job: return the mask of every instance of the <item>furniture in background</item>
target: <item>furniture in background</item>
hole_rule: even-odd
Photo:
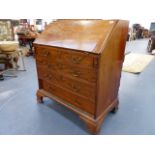
[[[39,85],[39,88],[37,92],[37,99],[39,103],[43,102],[43,97],[48,97],[58,102],[73,111],[77,113],[86,124],[88,128],[93,134],[98,132],[105,117],[111,111],[116,112],[119,102],[118,95],[122,66],[124,59],[124,53],[128,30],[128,21],[118,20],[58,20],[47,26],[47,28],[42,33],[39,38],[36,39],[34,43],[36,57],[36,61]]]
[[[14,35],[13,28],[11,20],[0,20],[0,64],[3,64],[4,66],[0,72],[0,76],[2,80],[3,79],[3,75],[5,76],[9,76],[16,77],[16,75],[14,74],[11,74],[11,75],[7,73],[9,71],[7,70],[11,70],[15,73],[15,72],[18,68],[19,67],[17,63],[18,63],[18,60],[22,55],[22,51],[20,50],[18,46],[18,42],[14,41]],[[22,56],[22,58],[22,62],[24,69],[22,70],[25,70],[25,66],[24,61]]]
[[[35,29],[33,25],[23,24],[24,25],[20,25],[18,28],[16,34],[17,32],[19,44],[22,46],[24,46],[28,45],[29,47],[29,51],[28,55],[33,55],[34,53],[33,48],[33,44],[34,40],[38,37],[39,34]]]
[[[153,52],[151,51],[155,49],[155,29],[151,31],[150,30],[150,34],[151,36],[148,43],[147,50],[150,54],[151,53]]]
[[[28,36],[24,34],[18,33],[17,32],[18,38],[18,42],[19,40],[20,45],[22,45],[26,46],[28,43],[29,47],[29,55],[33,55],[33,43],[36,38],[35,36]]]
[[[131,28],[130,29],[129,34],[130,32],[129,36],[130,34],[129,41],[139,39],[145,38],[149,38],[150,37],[149,34],[149,30],[143,27],[139,24],[133,24]]]
[[[142,38],[149,38],[150,37],[149,34],[149,30],[147,29],[143,29],[142,34]]]
[[[151,53],[153,49],[154,51],[155,47],[155,36],[152,36],[149,40],[147,48],[148,52]]]

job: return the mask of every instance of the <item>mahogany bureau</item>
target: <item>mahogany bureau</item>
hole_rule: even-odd
[[[56,101],[71,110],[77,113],[86,124],[91,133],[96,133],[98,132],[105,117],[110,111],[115,112],[118,107],[118,93],[120,81],[122,65],[124,58],[124,52],[128,31],[128,21],[118,20],[57,20],[47,26],[40,36],[40,37],[36,39],[34,43],[39,86],[37,93],[37,99],[39,103],[43,102],[43,97],[48,97]]]

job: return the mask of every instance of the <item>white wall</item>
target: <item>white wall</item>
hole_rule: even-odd
[[[150,28],[150,26],[151,22],[155,22],[155,20],[130,20],[130,24],[129,25],[131,28],[132,24],[138,23],[142,26],[148,29]]]

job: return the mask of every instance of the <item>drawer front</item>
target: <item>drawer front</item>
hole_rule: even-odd
[[[75,80],[61,74],[57,74],[54,72],[44,69],[46,67],[39,67],[38,70],[38,74],[39,78],[44,80],[44,79],[51,83],[55,83],[53,84],[61,86],[69,90],[73,91],[73,92],[88,98],[94,100],[95,100],[95,94],[96,86],[95,84],[93,85],[88,84],[79,82],[80,81]]]
[[[52,85],[49,83],[45,81],[42,82],[43,89],[52,94],[65,101],[85,111],[89,113],[94,114],[95,108],[95,103],[91,101],[86,99],[73,94],[71,92],[67,91],[62,88],[58,87],[54,85]]]
[[[97,74],[96,70],[90,69],[81,68],[79,67],[69,66],[65,64],[59,63],[58,64],[56,63],[54,64],[46,63],[46,65],[41,65],[41,64],[39,61],[37,62],[38,66],[43,66],[47,68],[44,70],[48,71],[46,70],[51,71],[56,73],[54,74],[61,74],[66,75],[70,77],[78,80],[82,80],[88,83],[88,82],[91,83],[96,83],[96,81],[97,77],[96,79]]]
[[[96,75],[97,75],[95,70],[89,69],[86,70],[85,68],[76,67],[72,66],[67,66],[69,65],[58,63],[60,64],[53,64],[55,65],[51,66],[51,70],[52,70],[58,73],[61,73],[71,76],[72,78],[86,80],[84,81],[91,82],[95,83],[96,81]]]
[[[45,63],[50,62],[53,60],[54,60],[52,54],[51,50],[50,52],[46,47],[36,47],[35,50],[35,55],[37,62],[39,62],[43,64],[47,64]]]
[[[47,60],[47,59],[52,63],[56,63],[56,62],[60,63],[60,62],[64,64],[74,65],[78,67],[79,66],[87,68],[95,68],[97,64],[97,56],[89,53],[87,52],[80,52],[71,50],[56,48],[50,47],[38,46],[40,47],[36,47],[36,59],[41,60]]]
[[[64,63],[67,64],[79,66],[84,67],[94,68],[94,62],[96,57],[93,55],[89,53],[85,52],[78,52],[71,50],[67,50],[61,49],[63,50],[59,50],[59,61]]]

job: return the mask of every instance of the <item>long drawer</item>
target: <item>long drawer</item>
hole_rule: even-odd
[[[38,76],[39,78],[44,80],[44,79],[49,82],[51,83],[55,83],[53,84],[58,85],[65,88],[70,90],[79,95],[81,95],[90,99],[95,100],[96,84],[88,84],[80,82],[74,79],[72,79],[68,77],[63,74],[56,73],[45,69],[45,67],[43,67],[39,66],[38,69]]]
[[[38,68],[39,71],[39,66],[44,66],[46,71],[48,70],[49,71],[53,71],[53,72],[67,75],[76,79],[84,80],[84,81],[92,83],[96,83],[96,81],[97,71],[94,69],[86,69],[82,67],[76,67],[72,65],[72,66],[65,64],[59,63],[51,64],[53,63],[41,64],[43,63],[37,60],[37,64]]]
[[[42,84],[43,89],[52,94],[69,103],[70,104],[71,104],[91,114],[94,114],[95,106],[95,102],[88,100],[84,98],[78,96],[74,94],[69,91],[67,91],[62,88],[49,83],[50,82],[48,82],[44,80],[43,79]]]
[[[70,50],[57,48],[51,47],[37,46],[36,49],[36,59],[42,61],[47,61],[53,63],[60,62],[64,64],[74,65],[79,66],[91,68],[95,68],[97,64],[97,56],[93,54],[91,54],[87,52],[74,51]]]

